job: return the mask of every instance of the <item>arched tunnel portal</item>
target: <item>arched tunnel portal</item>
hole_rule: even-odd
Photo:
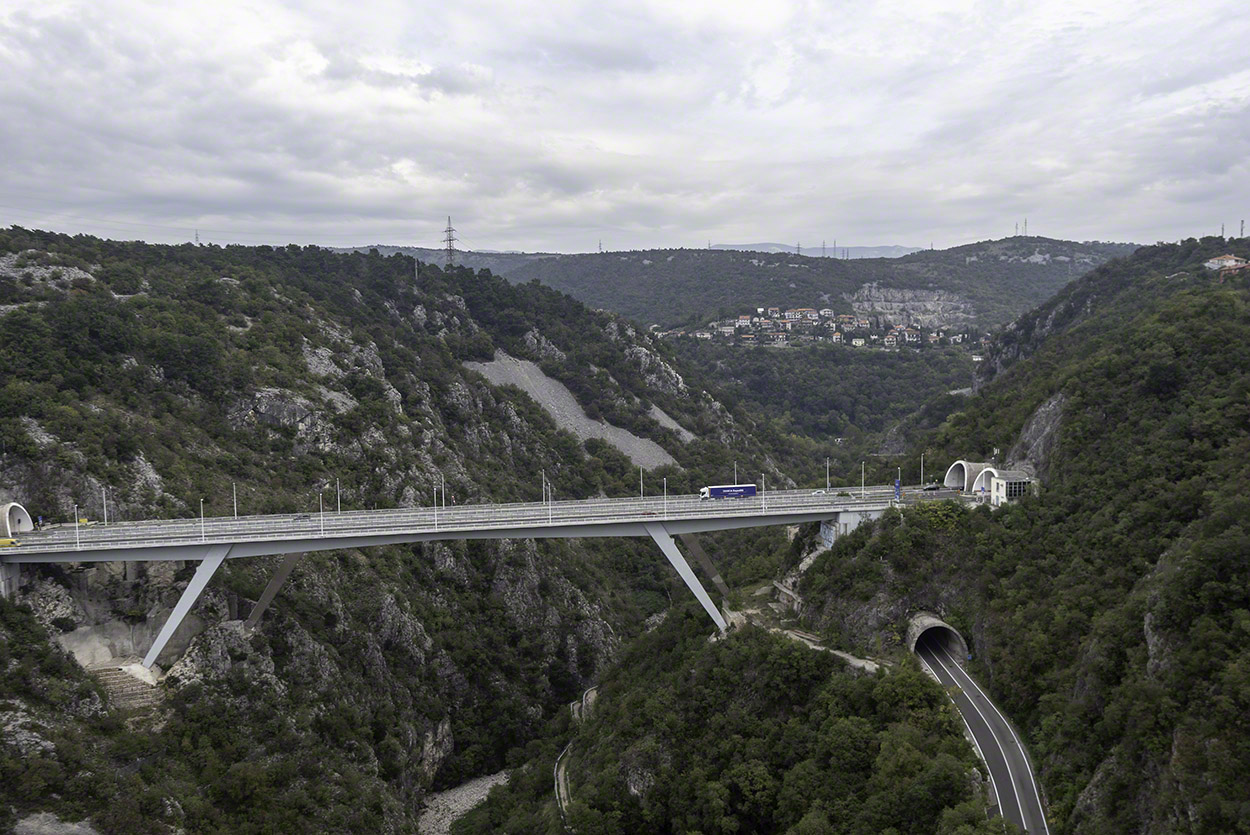
[[[918,644],[922,641],[933,642],[945,649],[950,656],[956,659],[963,665],[969,657],[968,645],[962,635],[952,627],[930,612],[919,612],[911,617],[907,633],[908,649],[914,653]]]

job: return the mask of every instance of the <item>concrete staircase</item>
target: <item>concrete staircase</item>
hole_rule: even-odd
[[[142,680],[124,669],[125,666],[140,663],[138,658],[111,659],[108,663],[93,666],[88,671],[103,687],[108,694],[110,706],[115,709],[140,709],[153,707],[160,704],[163,699],[163,692],[159,687]]]

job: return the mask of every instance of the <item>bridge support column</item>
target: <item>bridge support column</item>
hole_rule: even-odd
[[[721,594],[723,598],[728,598],[729,590],[718,571],[714,567],[695,534],[680,534],[679,538],[703,569],[706,575]]]
[[[645,528],[689,588],[722,632],[727,628],[727,624],[681,553],[671,535],[663,525],[658,523],[646,523]]]
[[[176,630],[197,600],[211,578],[227,556],[231,548],[230,543],[211,546],[207,555],[201,562],[189,585],[183,593],[144,659],[142,663],[144,667],[150,669]]]
[[[286,555],[272,578],[262,593],[256,605],[249,615],[244,625],[247,630],[254,629],[263,613],[271,603],[276,594],[288,578],[297,561],[304,554],[300,553],[292,553]]]
[[[15,563],[0,563],[0,596],[11,600],[15,598],[18,590],[20,575],[20,565]]]

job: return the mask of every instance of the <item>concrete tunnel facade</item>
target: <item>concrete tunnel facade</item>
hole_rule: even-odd
[[[962,664],[969,658],[968,644],[959,632],[931,612],[923,611],[915,614],[910,618],[906,637],[908,649],[913,654],[922,635],[927,635],[938,640],[945,650]]]
[[[966,493],[973,491],[975,482],[982,472],[991,468],[991,464],[983,462],[974,462],[963,460],[957,460],[948,468],[943,483],[945,487],[959,490]]]
[[[21,504],[14,502],[9,502],[0,507],[0,513],[3,517],[3,535],[7,538],[15,538],[18,533],[34,531],[34,524],[31,516]]]

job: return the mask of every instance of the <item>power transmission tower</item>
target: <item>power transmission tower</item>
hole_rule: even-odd
[[[1240,233],[1239,237],[1245,238],[1245,221],[1243,218],[1240,223]]]
[[[200,246],[200,239],[198,229],[196,229],[194,235],[195,244],[197,247]]]
[[[455,245],[456,239],[454,235],[455,230],[452,226],[450,216],[448,216],[447,227],[444,231],[445,235],[443,242],[445,246],[446,256],[446,268],[449,269],[455,264]]]
[[[796,242],[796,255],[801,255],[801,242]]]
[[[821,256],[822,258],[826,257],[826,247],[825,242],[822,238],[821,251]],[[836,246],[836,241],[835,244]]]

